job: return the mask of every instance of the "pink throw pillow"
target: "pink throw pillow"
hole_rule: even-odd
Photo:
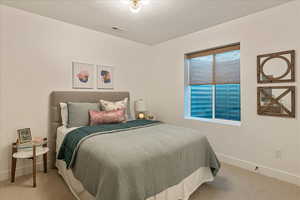
[[[101,124],[105,124],[118,123],[124,122],[126,119],[125,114],[125,110],[123,109],[118,109],[120,110],[107,111],[103,111],[89,110],[90,120],[90,126]]]

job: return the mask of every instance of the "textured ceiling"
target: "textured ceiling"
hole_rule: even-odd
[[[143,7],[139,13],[135,14],[130,12],[127,5],[121,3],[121,0],[0,0],[2,4],[29,11],[34,13],[99,31],[147,44],[156,44],[162,42],[190,33],[253,13],[288,2],[291,0],[149,0],[150,2],[147,6]],[[123,31],[116,31],[112,30],[112,26],[120,27]]]

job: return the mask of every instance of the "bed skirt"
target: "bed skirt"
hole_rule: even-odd
[[[188,200],[191,194],[200,186],[204,183],[213,181],[214,178],[211,171],[208,167],[202,167],[197,170],[177,185],[173,186],[154,196],[147,199],[148,200]],[[79,200],[94,200],[95,198],[91,195],[84,189],[82,185],[73,175],[72,170],[66,168],[65,162],[61,160],[56,160],[56,166],[60,175],[61,175],[71,191],[74,196]]]

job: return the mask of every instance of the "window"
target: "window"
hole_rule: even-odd
[[[241,120],[240,103],[240,46],[238,44],[210,50],[189,54],[186,55],[187,70],[186,77],[187,82],[186,103],[186,112],[189,117],[226,120],[239,121]]]

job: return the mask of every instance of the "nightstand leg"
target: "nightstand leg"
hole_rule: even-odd
[[[44,173],[47,173],[47,154],[46,152],[43,156],[43,161],[44,169]]]
[[[14,183],[15,181],[15,177],[16,167],[17,159],[12,157],[11,173],[11,182]]]
[[[34,145],[33,150],[33,160],[32,158],[33,164],[33,187],[36,187],[36,148]]]

